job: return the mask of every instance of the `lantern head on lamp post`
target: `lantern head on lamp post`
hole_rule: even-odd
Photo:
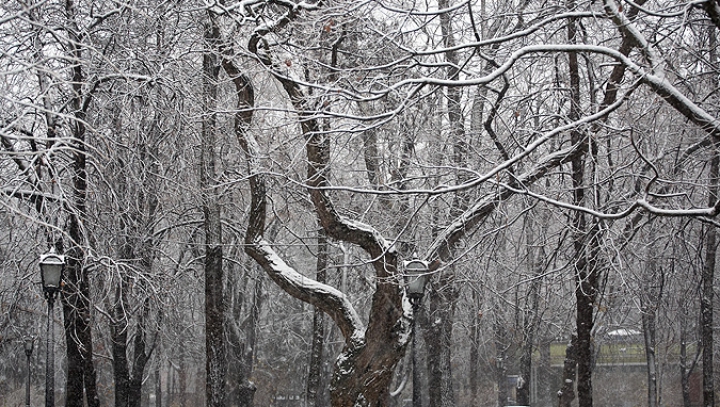
[[[34,348],[35,337],[33,336],[29,336],[25,338],[24,343],[24,350],[27,357],[30,358],[33,352]]]
[[[52,328],[52,314],[55,294],[60,290],[65,264],[65,256],[57,254],[52,247],[49,253],[41,256],[39,263],[43,288],[45,296],[48,302],[47,333],[46,382],[45,397],[46,407],[55,407],[54,379],[54,331]]]
[[[427,261],[417,260],[411,260],[404,263],[404,277],[406,288],[406,293],[410,301],[414,308],[418,307],[423,297],[426,283],[429,276],[428,274],[429,268]]]
[[[50,302],[53,301],[55,293],[60,290],[65,264],[65,256],[56,254],[54,248],[51,248],[50,252],[41,256],[40,259],[39,264],[41,271],[42,286],[46,297]]]

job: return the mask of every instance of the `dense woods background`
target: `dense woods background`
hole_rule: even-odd
[[[25,377],[23,339],[35,335],[37,347],[31,359],[34,404],[39,404],[43,386],[46,305],[39,282],[38,257],[53,247],[68,258],[60,310],[55,314],[58,402],[70,406],[404,406],[412,395],[410,348],[412,323],[418,331],[419,384],[425,406],[714,405],[717,223],[720,164],[718,111],[720,2],[713,0],[412,1],[398,0],[91,1],[7,0],[0,7],[0,393],[4,406],[23,403]],[[402,264],[409,259],[426,260],[432,278],[417,314],[402,291]]]

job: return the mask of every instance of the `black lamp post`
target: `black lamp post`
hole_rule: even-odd
[[[413,389],[412,402],[414,407],[422,407],[419,372],[417,368],[416,349],[417,344],[416,327],[417,311],[419,310],[424,293],[425,287],[428,277],[429,266],[427,262],[420,260],[412,260],[404,263],[404,276],[406,288],[406,293],[411,303],[413,310],[412,335],[413,336],[412,349]]]
[[[30,407],[30,395],[31,373],[31,357],[34,347],[34,337],[30,336],[25,339],[24,345],[24,349],[27,359],[27,374],[26,397],[26,407]]]
[[[65,259],[63,255],[58,255],[52,247],[50,252],[40,257],[39,263],[44,294],[48,302],[47,337],[47,355],[46,384],[45,403],[46,407],[54,407],[54,354],[53,350],[54,338],[54,331],[51,324],[55,295],[60,289],[65,263]]]

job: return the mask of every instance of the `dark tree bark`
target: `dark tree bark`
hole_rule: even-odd
[[[714,368],[714,303],[714,280],[718,247],[717,236],[717,227],[713,225],[708,225],[704,243],[705,257],[702,272],[702,282],[700,307],[701,339],[702,347],[703,407],[714,407],[715,401]],[[716,205],[720,196],[720,143],[715,139],[712,146],[712,157],[710,162],[709,175],[708,202],[712,205]],[[709,26],[708,34],[710,54],[709,56],[711,63],[716,64],[718,60],[717,49],[716,26]],[[717,4],[713,6],[706,6],[706,10],[713,16],[713,22],[718,25]]]
[[[701,340],[702,347],[703,407],[714,407],[715,403],[714,376],[714,369],[713,365],[714,359],[714,328],[713,324],[714,318],[713,312],[714,302],[714,280],[717,251],[717,233],[715,225],[708,225],[704,241],[705,257],[702,272],[702,282],[700,308]],[[709,191],[708,202],[716,203],[719,195],[718,179],[720,179],[720,156],[716,145],[710,165],[710,174],[711,184]]]
[[[322,397],[318,397],[323,370],[323,354],[325,330],[324,329],[324,315],[321,309],[315,308],[313,312],[313,326],[308,377],[306,388],[307,398],[307,405],[310,407],[320,407],[322,403]],[[317,232],[317,241],[318,245],[316,273],[316,280],[321,283],[326,283],[328,260],[328,243],[324,231],[321,227]]]
[[[151,302],[148,296],[139,298],[127,297],[134,287],[145,293],[147,287],[146,280],[132,281],[125,270],[120,270],[120,281],[114,289],[114,298],[109,306],[111,310],[110,331],[115,403],[116,407],[140,407],[144,373],[157,342],[160,325],[161,314],[158,309],[156,323],[153,330],[150,323]],[[122,261],[132,265],[139,258],[137,272],[151,277],[154,261],[153,244],[154,222],[159,204],[156,192],[158,186],[155,175],[159,173],[158,162],[145,164],[150,170],[139,183],[123,171],[114,179],[119,196],[129,197],[139,203],[138,208],[126,211],[118,215],[121,233],[116,237],[122,242],[117,250],[117,256]],[[158,131],[153,123],[148,128],[144,128],[144,135],[150,136],[143,143],[139,143],[136,152],[142,161],[145,157],[156,157],[158,152],[156,144]],[[131,310],[137,302],[140,312],[129,314]],[[155,331],[155,338],[150,336]]]
[[[129,324],[124,306],[127,302],[127,296],[124,287],[127,283],[124,277],[121,283],[115,289],[115,305],[113,308],[112,319],[110,325],[110,330],[114,384],[115,407],[128,407],[129,369],[129,363],[127,357],[127,347]]]
[[[551,356],[550,347],[551,343],[544,339],[539,345],[539,359],[537,367],[537,379],[536,383],[538,391],[537,393],[538,397],[535,403],[541,406],[549,406],[555,404],[556,400],[555,399],[557,392],[552,387],[553,378],[551,374]]]
[[[149,315],[150,305],[147,297],[142,305],[140,317],[138,319],[138,328],[133,343],[133,360],[128,389],[128,407],[140,407],[142,400],[142,390],[144,373],[153,351],[154,345],[148,348],[147,339],[147,320]]]
[[[479,389],[479,375],[480,353],[480,343],[481,337],[480,324],[482,316],[480,295],[477,292],[473,291],[473,309],[471,337],[469,356],[469,383],[472,405],[478,405]]]
[[[251,214],[248,223],[248,231],[245,238],[245,253],[254,253],[249,243],[255,244],[254,238],[267,232],[272,239],[277,232],[274,221],[266,232],[265,230],[265,186],[263,177],[256,174],[256,164],[258,149],[256,141],[247,133],[253,118],[254,96],[254,89],[248,76],[240,71],[232,59],[233,49],[221,35],[217,20],[217,16],[211,13],[210,18],[212,37],[216,44],[220,59],[219,64],[233,83],[236,96],[236,110],[234,116],[234,129],[235,135],[247,158],[252,195],[250,207]],[[240,407],[253,407],[256,385],[250,381],[256,352],[257,331],[263,299],[263,278],[259,275],[254,286],[252,303],[249,314],[242,324],[235,323],[229,331],[230,340],[237,350],[236,365],[233,370],[235,383],[233,396]],[[242,326],[245,340],[240,339]],[[262,267],[263,263],[257,262]]]
[[[452,383],[452,376],[451,355],[453,347],[452,338],[452,330],[457,300],[459,294],[454,284],[454,271],[445,271],[438,279],[433,282],[433,289],[430,293],[427,329],[425,337],[427,352],[428,380],[429,406],[454,406],[454,395]]]
[[[92,94],[86,94],[82,86],[86,81],[81,63],[72,66],[72,88],[74,92],[69,104],[74,119],[70,124],[73,137],[72,194],[70,201],[72,206],[68,212],[68,226],[69,248],[67,252],[66,283],[62,296],[67,356],[66,407],[82,407],[86,398],[89,407],[99,407],[96,374],[93,359],[93,341],[90,311],[90,292],[88,271],[84,264],[85,255],[82,246],[86,240],[82,226],[87,215],[87,182],[85,128],[87,110],[92,100]],[[65,2],[66,22],[66,29],[70,38],[68,42],[70,55],[77,61],[83,61],[82,41],[80,37],[80,30],[75,21],[77,11],[73,1],[69,0]]]
[[[558,392],[558,407],[570,407],[572,402],[575,398],[575,384],[577,377],[577,356],[577,337],[573,335],[566,349],[562,375],[562,383],[561,388]]]
[[[690,380],[693,373],[702,355],[702,346],[697,346],[694,357],[688,356],[688,329],[685,323],[683,323],[680,332],[680,363],[679,363],[681,382],[681,388],[683,403],[683,407],[691,407]],[[683,316],[689,317],[689,313]],[[685,312],[687,309],[683,309]]]
[[[229,276],[228,297],[227,321],[228,349],[229,356],[228,371],[228,405],[242,407],[253,407],[256,388],[255,384],[250,380],[253,371],[256,352],[257,332],[260,315],[264,300],[263,271],[249,263],[245,275]],[[248,308],[247,315],[243,318],[242,313],[244,292],[240,291],[246,287],[242,287],[237,282],[242,279],[250,279],[254,280],[251,297]],[[275,228],[271,227],[269,234],[274,235]],[[249,274],[252,269],[255,276]]]
[[[455,316],[456,304],[459,297],[459,289],[455,284],[455,266],[451,266],[433,280],[429,294],[428,326],[424,336],[427,350],[428,382],[429,406],[450,407],[455,406],[455,399],[451,358],[452,354],[452,329]],[[452,145],[452,164],[461,169],[467,161],[468,147],[464,124],[464,116],[462,112],[462,87],[449,87],[444,90],[447,101],[447,119],[449,123],[449,140]],[[443,44],[448,50],[443,54],[449,66],[446,70],[447,79],[457,79],[459,72],[459,59],[453,48],[455,44],[454,32],[451,23],[452,19],[450,13],[440,13],[439,18]],[[453,219],[463,213],[468,207],[468,197],[463,193],[458,193],[453,198],[450,215]],[[457,185],[467,181],[467,174],[459,170],[455,176]],[[448,0],[440,0],[438,4],[440,9],[448,9],[450,5]]]
[[[497,313],[493,322],[493,335],[495,347],[495,365],[494,373],[497,386],[497,406],[503,406],[507,405],[510,394],[507,378],[507,365],[508,361],[509,337],[508,326],[502,321]]]
[[[388,404],[393,370],[403,354],[409,329],[402,307],[402,291],[395,278],[397,271],[397,255],[377,233],[363,225],[347,221],[338,213],[322,188],[328,185],[327,174],[329,147],[327,135],[321,131],[316,119],[311,116],[312,109],[305,105],[306,99],[301,86],[286,76],[278,74],[274,77],[279,81],[299,115],[301,131],[306,138],[306,153],[308,161],[307,184],[310,197],[322,226],[330,237],[356,245],[364,250],[373,260],[377,284],[372,297],[371,315],[367,327],[363,326],[346,296],[328,287],[318,287],[316,282],[310,280],[306,283],[295,277],[296,271],[286,266],[262,237],[266,213],[265,183],[253,153],[255,143],[248,133],[237,132],[242,147],[246,151],[251,174],[250,183],[252,191],[251,213],[246,240],[246,250],[279,286],[291,295],[322,308],[337,324],[346,342],[331,384],[331,403],[336,406],[350,406],[359,405],[373,407],[384,406]],[[267,53],[258,53],[262,32],[250,40],[249,49],[270,67],[275,66]]]
[[[519,362],[520,381],[517,386],[517,393],[516,401],[519,406],[530,406],[530,392],[532,381],[532,366],[533,350],[535,347],[535,333],[539,322],[539,312],[538,308],[539,302],[539,291],[541,283],[541,277],[535,276],[531,283],[530,291],[528,295],[529,299],[527,308],[528,310],[525,314],[523,330],[524,335]]]
[[[523,340],[521,344],[521,353],[519,361],[520,382],[518,384],[516,401],[519,406],[530,406],[530,391],[532,382],[533,351],[535,347],[535,335],[541,320],[541,313],[539,309],[540,301],[540,291],[543,281],[543,274],[545,258],[542,244],[536,243],[534,231],[537,226],[533,219],[535,214],[531,213],[527,216],[525,228],[526,232],[527,258],[533,274],[527,294],[522,314],[523,330]],[[540,227],[543,232],[543,239],[547,228],[547,218],[543,215]]]
[[[203,75],[205,104],[204,108],[205,114],[202,124],[201,182],[205,190],[203,194],[203,204],[205,239],[205,308],[206,360],[206,405],[212,407],[224,407],[226,394],[225,385],[227,370],[225,336],[225,313],[223,289],[224,279],[221,216],[221,208],[218,200],[216,176],[217,172],[216,153],[218,132],[215,111],[218,88],[218,81],[221,65],[219,58],[215,52],[219,52],[220,36],[219,30],[215,24],[208,21],[204,38],[210,49],[203,56]]]
[[[162,385],[162,377],[161,375],[162,365],[160,360],[158,360],[155,366],[154,377],[155,375],[155,393],[156,401],[154,407],[162,407],[163,390]]]
[[[647,262],[648,266],[649,276],[644,278],[645,282],[641,285],[642,293],[640,294],[641,316],[641,323],[645,350],[647,369],[647,385],[648,407],[657,407],[660,403],[660,396],[658,382],[658,364],[656,356],[657,313],[664,293],[665,279],[665,271],[663,267],[658,267],[656,259],[652,258]]]
[[[645,350],[647,365],[647,379],[648,401],[648,407],[655,407],[658,405],[657,368],[657,363],[655,354],[656,346],[656,311],[654,306],[643,306],[641,317]]]
[[[599,279],[599,271],[595,266],[598,254],[596,228],[588,226],[585,214],[575,211],[572,224],[573,230],[575,292],[576,302],[577,358],[577,394],[579,407],[592,407],[593,403],[592,371],[593,363],[593,344],[594,308],[598,293],[597,286]],[[580,78],[577,52],[569,52],[568,57],[570,84],[570,120],[577,120],[581,115],[580,88]],[[585,155],[576,155],[571,162],[571,168],[573,192],[573,205],[582,206],[585,200]],[[576,129],[571,132],[571,140],[573,144],[591,144],[592,141],[587,133]],[[572,17],[567,24],[568,39],[571,44],[577,43],[577,22]],[[571,10],[575,8],[575,0],[568,0],[568,6]]]
[[[65,336],[67,349],[66,407],[83,407],[85,398],[87,398],[89,407],[99,407],[99,400],[97,396],[96,377],[92,353],[93,345],[91,327],[89,291],[86,268],[82,267],[78,256],[82,256],[80,248],[73,248],[67,252],[68,265],[66,269],[65,279],[66,283],[63,292],[63,308]],[[70,236],[74,236],[71,231]]]

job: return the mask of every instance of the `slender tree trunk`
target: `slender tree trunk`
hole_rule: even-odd
[[[647,367],[647,375],[648,407],[657,407],[660,403],[660,394],[659,390],[656,353],[656,337],[657,329],[656,325],[658,308],[664,293],[665,271],[657,265],[656,259],[652,258],[647,262],[650,275],[645,280],[640,298],[641,302],[641,320]]]
[[[188,373],[187,352],[184,347],[180,347],[179,364],[179,368],[177,371],[178,376],[176,397],[179,398],[179,405],[183,407],[187,407],[189,402],[189,394],[187,393],[188,385]]]
[[[539,345],[539,359],[536,370],[536,382],[538,398],[535,402],[535,405],[542,406],[549,406],[554,404],[555,402],[554,392],[552,388],[551,361],[550,342],[543,340]]]
[[[236,137],[248,159],[248,169],[252,172],[258,169],[251,162],[256,159],[257,148],[252,137],[246,136],[254,113],[254,89],[249,78],[240,71],[233,61],[224,56],[232,53],[232,49],[221,37],[215,14],[210,13],[210,21],[212,25],[213,38],[218,42],[221,57],[221,66],[231,80],[235,88],[236,98],[236,111],[234,119],[234,130]],[[252,303],[249,315],[244,325],[245,337],[244,344],[240,341],[238,333],[231,333],[240,352],[239,365],[237,369],[238,390],[237,399],[240,407],[253,407],[256,388],[254,384],[250,381],[256,352],[256,342],[258,326],[263,299],[263,277],[259,275],[255,282]],[[265,187],[264,182],[258,174],[253,173],[250,183],[252,192],[251,213],[245,243],[250,243],[254,232],[261,234],[265,231]],[[276,224],[272,223],[268,229],[267,233],[272,240],[277,232]],[[245,252],[251,252],[250,247],[246,245]]]
[[[701,320],[702,362],[703,392],[703,407],[714,407],[715,403],[714,396],[714,372],[713,363],[714,343],[713,324],[714,318],[713,314],[714,300],[714,279],[717,251],[717,237],[716,226],[708,225],[704,243],[705,251],[705,260],[702,271],[702,289],[700,306]],[[711,181],[708,200],[713,206],[718,200],[718,179],[720,167],[720,156],[715,145],[710,167]]]
[[[150,301],[147,297],[143,303],[138,317],[137,328],[133,343],[133,362],[129,380],[128,393],[128,407],[140,407],[142,399],[142,390],[144,373],[155,345],[148,347],[147,340],[147,322],[149,317],[150,307]]]
[[[477,292],[473,291],[473,315],[471,318],[472,322],[469,358],[469,383],[471,399],[471,404],[474,406],[478,405],[479,389],[479,375],[480,353],[480,339],[481,337],[480,324],[482,316],[481,303],[479,298],[480,296]]]
[[[497,388],[497,403],[498,407],[502,407],[508,404],[508,400],[510,395],[507,378],[507,370],[508,356],[507,351],[509,347],[508,328],[504,322],[499,317],[499,312],[496,310],[493,325],[493,329],[495,349],[495,367],[494,371]],[[495,309],[498,310],[498,305],[496,304]]]
[[[694,357],[691,359],[688,353],[688,337],[687,339],[688,331],[683,320],[680,333],[680,364],[679,364],[681,379],[681,387],[683,402],[683,407],[691,407],[690,382],[690,378],[697,365],[697,362],[700,358],[702,350],[701,346],[697,347]],[[684,314],[686,318],[690,315]]]
[[[424,338],[426,343],[427,355],[429,405],[443,407],[454,406],[454,395],[452,383],[452,375],[451,356],[453,347],[452,338],[452,329],[455,313],[455,305],[457,301],[458,294],[454,286],[454,272],[448,271],[439,278],[430,294],[430,306],[428,318],[428,329]]]
[[[558,391],[558,407],[570,407],[572,402],[575,398],[575,382],[577,378],[577,370],[576,368],[578,364],[577,359],[577,337],[573,335],[566,349],[562,375],[562,383],[560,391]]]
[[[224,280],[221,217],[221,210],[217,193],[216,167],[217,129],[215,110],[217,95],[217,83],[221,66],[218,57],[214,52],[218,49],[220,34],[214,24],[209,23],[206,29],[205,38],[210,50],[203,55],[203,62],[205,109],[205,116],[202,123],[201,181],[205,190],[203,202],[205,237],[205,308],[206,360],[206,402],[208,407],[225,407],[225,382],[227,371],[225,336],[224,330],[225,315],[223,288]]]
[[[240,370],[239,407],[254,407],[254,396],[257,389],[254,383],[250,381],[254,366],[254,362],[256,353],[257,337],[257,333],[263,301],[263,286],[264,276],[259,272],[253,290],[253,295],[250,312],[245,329],[245,341],[242,347],[242,352],[240,364]],[[274,228],[270,228],[269,234],[275,235]]]
[[[126,282],[124,277],[122,283],[115,288],[115,304],[113,310],[113,321],[111,321],[110,332],[112,347],[112,360],[114,384],[115,407],[128,407],[129,370],[129,364],[127,358],[127,345],[129,325],[126,316],[126,312],[123,304],[127,304],[124,286]]]
[[[427,346],[428,388],[430,406],[445,407],[455,407],[455,396],[453,386],[452,365],[451,361],[453,345],[452,340],[452,329],[455,316],[456,303],[459,297],[458,289],[455,285],[455,266],[447,268],[435,281],[431,287],[429,313],[429,328],[425,334],[425,342]],[[445,91],[447,101],[448,121],[450,125],[449,139],[452,144],[453,164],[460,168],[467,163],[467,145],[462,108],[462,90],[457,87],[448,87]],[[455,45],[454,34],[449,13],[441,13],[439,18],[444,46],[450,49]],[[454,51],[446,51],[445,58],[450,65],[446,73],[447,79],[456,79],[458,74],[458,57]],[[467,207],[466,195],[459,193],[454,198],[450,216],[455,216],[463,212]],[[455,179],[459,185],[467,178],[464,173],[458,172]],[[440,0],[438,6],[442,9],[450,8],[449,0]]]
[[[655,355],[656,343],[655,334],[656,336],[656,312],[654,307],[650,306],[645,306],[642,310],[641,318],[646,356],[647,366],[648,407],[657,407],[658,403],[657,376],[657,363]]]
[[[538,322],[536,318],[538,303],[539,278],[535,278],[532,283],[530,295],[532,304],[529,309],[533,310],[525,317],[529,319],[524,327],[524,333],[525,337],[523,342],[519,364],[520,380],[517,386],[517,396],[516,401],[519,406],[529,406],[531,396],[530,392],[532,381],[532,357],[534,346],[534,342],[536,327]]]
[[[592,373],[593,359],[592,345],[593,341],[592,334],[594,323],[594,308],[597,295],[598,270],[594,267],[597,255],[596,228],[588,228],[585,215],[580,212],[575,212],[573,222],[574,235],[573,240],[575,260],[574,265],[576,304],[577,354],[577,394],[579,407],[592,407],[593,403]],[[577,52],[568,52],[570,85],[570,117],[572,121],[580,117],[580,78]],[[579,206],[583,205],[585,197],[585,155],[577,155],[572,159],[571,164],[573,192],[573,203]],[[567,26],[569,43],[577,43],[577,22],[571,18]],[[571,140],[574,145],[581,143],[590,143],[585,133],[579,130],[572,130],[571,135]],[[576,6],[574,0],[568,0],[568,9],[572,10]]]
[[[154,374],[155,378],[155,407],[162,407],[162,396],[163,398],[162,385],[161,366],[162,364],[161,359],[158,358],[155,366],[155,370]],[[160,354],[160,350],[158,350],[158,354]]]
[[[543,280],[542,275],[544,267],[544,258],[541,247],[535,243],[534,230],[536,226],[533,220],[534,214],[529,214],[527,218],[525,227],[528,252],[529,266],[532,270],[533,274],[523,314],[523,339],[520,359],[519,364],[520,376],[520,380],[517,387],[517,404],[521,406],[529,406],[531,396],[533,351],[535,343],[535,335],[537,328],[540,323],[541,314],[539,310],[539,303],[540,291]],[[540,228],[546,229],[546,225],[544,221]]]
[[[96,377],[92,353],[93,343],[92,339],[91,326],[89,291],[86,272],[76,257],[80,249],[70,251],[67,269],[63,299],[63,308],[65,333],[67,350],[67,358],[66,407],[82,407],[86,398],[90,407],[99,407],[99,400],[97,396]]]
[[[322,397],[318,397],[318,393],[322,377],[323,367],[323,352],[325,331],[324,330],[324,313],[315,306],[313,313],[313,328],[308,377],[306,389],[307,397],[306,405],[309,407],[319,407],[322,402]],[[328,244],[325,231],[320,227],[317,232],[317,241],[318,245],[316,273],[316,280],[321,283],[326,283],[326,273],[328,262]]]
[[[700,306],[701,320],[702,362],[703,390],[703,407],[714,407],[715,403],[714,376],[714,332],[714,310],[714,280],[717,252],[717,227],[708,224],[704,243],[705,253],[705,260],[702,271],[702,289]],[[710,165],[710,181],[708,201],[713,206],[718,202],[720,186],[720,145],[716,143],[713,146],[713,154]],[[710,26],[708,31],[710,44],[710,58],[712,62],[717,62],[715,27]]]
[[[68,234],[71,245],[67,253],[66,284],[62,298],[67,352],[66,407],[81,407],[86,399],[89,407],[99,407],[99,401],[96,384],[96,374],[93,359],[93,343],[91,325],[91,316],[90,291],[88,279],[88,271],[84,264],[85,255],[81,246],[85,241],[83,226],[87,211],[87,194],[86,145],[85,141],[86,129],[86,113],[93,96],[85,93],[83,86],[85,79],[81,62],[71,66],[72,84],[74,93],[68,104],[75,119],[70,123],[73,140],[73,159],[72,168],[73,186],[68,224]],[[67,34],[70,38],[68,51],[74,60],[83,61],[82,42],[79,29],[75,21],[77,11],[73,0],[67,0],[65,4]]]

